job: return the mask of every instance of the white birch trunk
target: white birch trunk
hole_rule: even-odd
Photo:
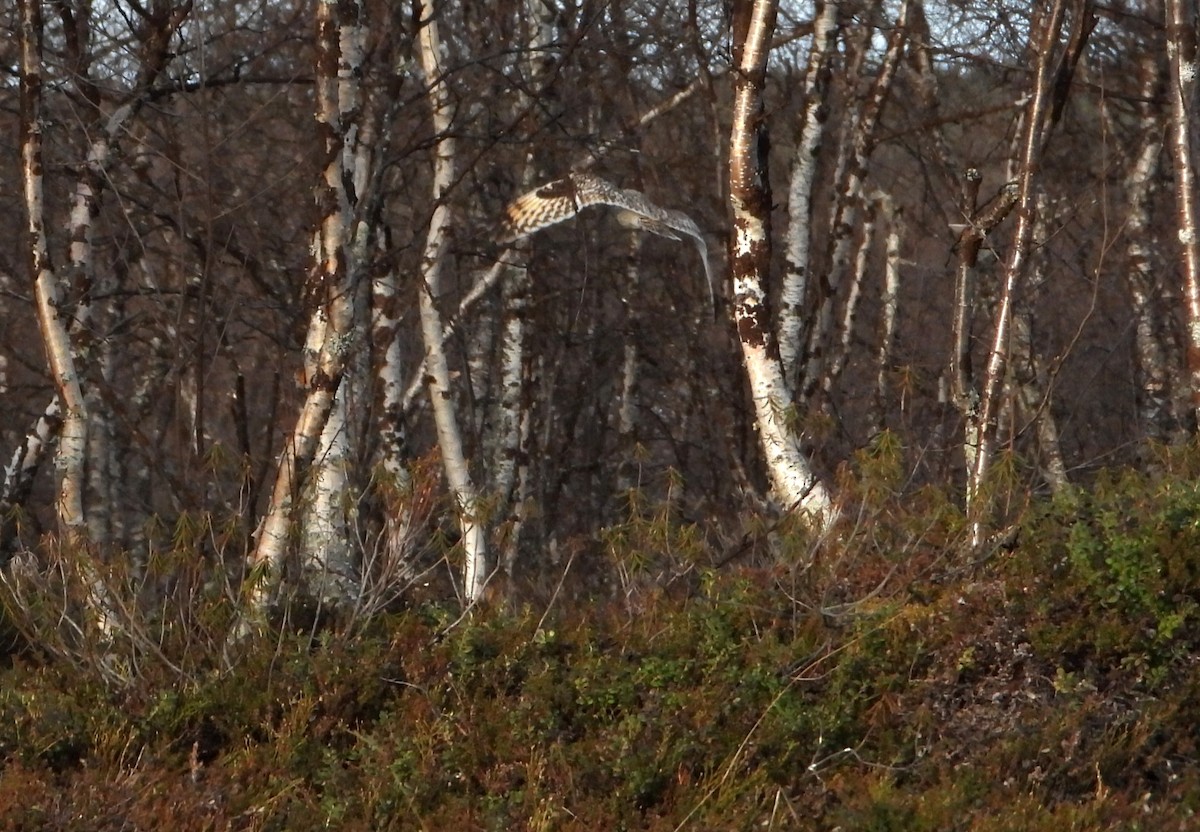
[[[303,507],[302,543],[303,565],[308,583],[315,596],[325,603],[335,605],[347,603],[355,598],[358,585],[358,565],[352,551],[349,518],[353,511],[356,498],[350,484],[351,447],[349,437],[351,428],[348,417],[347,394],[351,375],[347,372],[343,375],[319,440],[310,481],[310,489]]]
[[[21,163],[23,193],[26,212],[26,247],[40,331],[56,391],[62,402],[63,420],[55,464],[58,477],[57,516],[64,536],[76,540],[84,534],[86,527],[83,502],[87,445],[87,410],[65,320],[60,310],[64,292],[50,262],[44,216],[41,101],[42,91],[42,26],[41,3],[36,0],[22,0],[19,4],[20,47]]]
[[[1169,76],[1167,88],[1170,101],[1170,117],[1167,141],[1173,163],[1181,273],[1185,302],[1186,325],[1188,336],[1187,363],[1192,409],[1200,423],[1200,207],[1198,203],[1194,133],[1197,81],[1197,74],[1200,70],[1194,4],[1185,0],[1165,0]]]
[[[1022,124],[1017,200],[1017,222],[1002,280],[977,417],[967,430],[978,437],[973,464],[968,471],[968,496],[971,500],[971,543],[975,548],[983,543],[985,519],[978,498],[994,456],[997,431],[997,417],[1009,354],[1013,312],[1019,280],[1026,268],[1034,222],[1033,181],[1041,155],[1044,122],[1049,103],[1050,81],[1054,50],[1062,25],[1064,0],[1053,0],[1049,13],[1032,15],[1031,39],[1037,38],[1037,44],[1032,91]]]
[[[469,469],[454,408],[449,369],[443,343],[443,330],[436,302],[441,293],[441,272],[445,258],[451,219],[447,198],[454,181],[455,143],[451,133],[452,105],[441,67],[442,51],[434,7],[426,0],[419,0],[417,7],[420,23],[418,50],[422,72],[432,113],[435,138],[434,143],[433,211],[422,258],[422,285],[419,291],[421,323],[425,343],[427,384],[445,473],[458,510],[464,554],[463,579],[464,594],[469,603],[480,601],[489,575],[485,536],[479,512],[478,497]]]
[[[885,248],[885,266],[881,305],[880,337],[878,351],[878,372],[874,399],[869,416],[869,428],[872,435],[886,429],[885,413],[889,397],[888,376],[892,364],[899,305],[901,252],[900,247],[900,216],[891,197],[880,192],[876,197],[879,212],[887,230]]]
[[[334,0],[322,0],[317,5],[317,30],[316,81],[317,101],[316,126],[325,157],[317,192],[322,217],[314,253],[314,281],[323,303],[314,311],[307,342],[310,350],[320,343],[315,356],[306,355],[306,394],[297,422],[281,453],[269,506],[257,533],[257,543],[250,559],[257,574],[252,591],[252,603],[261,610],[273,601],[289,547],[296,504],[329,416],[353,344],[354,296],[349,265],[347,218],[350,214],[344,166],[343,139],[339,114],[337,81],[339,72],[338,47],[340,37],[337,4]]]
[[[1024,414],[1034,425],[1038,441],[1040,467],[1043,478],[1053,493],[1060,493],[1069,487],[1069,480],[1061,449],[1057,424],[1050,407],[1048,383],[1044,369],[1033,342],[1033,324],[1031,304],[1025,303],[1019,305],[1014,315],[1012,348],[1013,380],[1017,402]],[[1038,255],[1031,258],[1030,270],[1027,284],[1030,294],[1035,295],[1046,279],[1049,232],[1047,214],[1049,209],[1045,195],[1039,192],[1034,223],[1033,238]]]
[[[868,204],[861,227],[861,231],[846,301],[844,306],[837,349],[834,353],[828,367],[821,380],[822,390],[828,395],[846,366],[852,346],[854,329],[872,247],[874,243],[878,213],[877,205],[873,201]]]
[[[502,326],[500,336],[500,389],[492,454],[493,488],[497,497],[502,525],[500,563],[505,574],[511,578],[518,553],[525,518],[529,476],[528,451],[532,397],[528,395],[526,326],[532,283],[528,268],[513,268],[502,287]],[[524,31],[522,47],[525,54],[527,88],[537,88],[553,66],[552,49],[555,38],[556,12],[552,6],[539,0],[525,0],[522,12]],[[522,179],[525,189],[530,188],[539,174],[533,153],[527,158]],[[535,105],[530,95],[522,93],[518,98],[517,109],[522,111]]]
[[[817,159],[824,135],[830,67],[835,44],[839,3],[835,0],[826,0],[818,5],[813,26],[813,36],[803,83],[804,104],[800,120],[799,136],[791,174],[788,196],[788,225],[786,241],[786,266],[780,298],[779,346],[785,378],[794,382],[803,342],[803,326],[811,266],[812,194],[817,171]]]
[[[1167,442],[1177,421],[1172,404],[1169,351],[1164,337],[1165,321],[1160,310],[1161,288],[1159,279],[1152,268],[1151,250],[1154,234],[1150,226],[1150,212],[1153,184],[1159,172],[1162,149],[1161,134],[1161,116],[1155,104],[1160,76],[1159,56],[1148,51],[1139,62],[1139,98],[1136,108],[1138,118],[1136,155],[1125,176],[1126,218],[1125,228],[1127,264],[1125,274],[1135,325],[1134,361],[1138,380],[1137,400],[1140,426],[1145,436],[1152,441]]]
[[[354,601],[360,581],[350,519],[358,502],[350,477],[358,436],[349,417],[349,404],[363,385],[366,368],[362,362],[349,361],[345,366],[314,456],[309,492],[303,506],[301,545],[303,570],[316,597],[334,606]],[[365,326],[366,303],[360,296],[361,273],[371,229],[364,223],[355,226],[355,208],[367,190],[371,167],[370,143],[375,139],[373,131],[364,128],[359,83],[362,69],[365,32],[364,9],[352,3],[347,14],[339,17],[336,97],[337,105],[337,128],[341,133],[340,166],[344,176],[349,176],[352,187],[340,203],[345,281],[352,294],[350,331],[358,334]],[[309,332],[309,349],[319,348],[327,334],[322,321]]]
[[[775,0],[737,0],[733,16],[736,72],[730,152],[730,198],[734,224],[734,240],[731,248],[733,280],[733,312],[751,392],[760,441],[775,496],[787,509],[804,513],[822,530],[833,521],[831,498],[804,456],[796,432],[793,399],[785,380],[767,312],[765,285],[770,265],[770,207],[766,162],[762,152],[764,124],[762,95],[769,42],[777,12]]]
[[[850,249],[858,220],[870,154],[873,150],[875,129],[888,97],[906,38],[909,12],[909,0],[902,0],[898,13],[897,22],[890,36],[874,80],[852,131],[845,180],[839,183],[836,208],[831,226],[832,250],[828,273],[817,294],[819,301],[815,311],[812,329],[807,335],[807,351],[800,400],[809,401],[818,388],[825,389],[830,385],[826,379],[826,347],[832,334],[835,306],[842,278],[848,272]]]
[[[466,323],[467,316],[487,293],[493,289],[514,263],[501,258],[478,277],[472,287],[460,300],[454,317],[443,325],[441,339],[443,344]],[[424,367],[413,373],[400,399],[400,412],[406,417],[412,414],[419,401],[418,397],[425,384]]]
[[[493,460],[494,486],[505,527],[502,537],[501,565],[505,574],[511,576],[517,558],[524,515],[524,493],[528,472],[527,454],[530,404],[525,373],[526,349],[526,319],[532,286],[527,269],[514,269],[509,280],[503,286],[503,322],[500,345],[500,393],[497,413],[495,453]]]
[[[372,282],[372,339],[380,356],[375,370],[376,398],[381,409],[379,424],[379,463],[393,484],[403,488],[409,483],[409,473],[405,460],[407,452],[402,403],[404,394],[404,372],[399,334],[400,326],[398,283],[395,270],[388,268]]]

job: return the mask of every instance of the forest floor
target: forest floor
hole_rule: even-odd
[[[590,557],[620,579],[588,599],[566,582],[555,600],[515,597],[459,620],[454,604],[426,601],[355,623],[285,628],[227,643],[228,609],[177,587],[169,605],[102,649],[62,637],[62,613],[6,598],[12,646],[0,682],[0,829],[11,830],[854,830],[1189,830],[1200,823],[1200,489],[1192,461],[1167,460],[1156,476],[1105,474],[1075,493],[1024,505],[1003,545],[968,557],[962,553],[963,519],[948,497],[932,491],[899,495],[880,471],[842,484],[856,498],[856,516],[826,542],[774,523],[746,523],[743,549],[720,547],[730,561],[718,569],[713,539],[667,506],[635,511],[627,523],[596,535]]]

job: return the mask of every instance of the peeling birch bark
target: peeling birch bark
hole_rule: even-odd
[[[254,570],[251,601],[261,611],[275,600],[289,547],[297,503],[325,427],[354,342],[353,331],[353,289],[350,282],[346,217],[350,215],[338,106],[339,28],[337,0],[320,0],[316,12],[316,128],[323,152],[323,165],[317,191],[321,218],[314,254],[313,282],[323,303],[313,313],[308,342],[311,349],[318,341],[311,333],[321,332],[320,345],[314,356],[306,356],[306,394],[296,424],[284,445],[268,507],[256,535],[258,539],[250,560]]]
[[[455,143],[451,133],[451,120],[453,107],[440,64],[443,57],[435,10],[427,0],[419,0],[416,9],[419,15],[418,51],[434,128],[434,168],[432,200],[434,207],[422,257],[422,285],[419,291],[421,321],[426,353],[425,361],[426,379],[444,470],[458,510],[464,555],[463,590],[468,603],[475,603],[482,599],[489,574],[485,536],[476,489],[471,476],[453,403],[449,369],[443,342],[443,329],[436,303],[441,293],[441,271],[444,263],[451,221],[447,195],[454,183],[455,169]]]
[[[1200,69],[1194,4],[1185,0],[1165,0],[1167,53],[1169,70],[1168,93],[1170,104],[1167,141],[1173,166],[1180,266],[1185,305],[1187,340],[1187,367],[1191,397],[1190,406],[1200,423],[1200,208],[1196,170],[1195,131],[1197,76]]]
[[[79,540],[85,531],[84,496],[87,443],[87,411],[76,363],[61,306],[65,293],[50,261],[47,239],[43,191],[42,110],[42,4],[36,0],[19,0],[21,171],[27,225],[25,245],[34,292],[38,322],[54,385],[63,404],[61,434],[55,462],[58,478],[57,517],[65,538]]]
[[[749,382],[761,447],[775,496],[785,508],[807,515],[819,529],[826,529],[835,518],[831,499],[803,454],[795,427],[794,402],[784,375],[768,314],[765,284],[770,269],[770,203],[766,153],[766,129],[762,98],[768,46],[778,10],[775,0],[736,0],[733,10],[733,40],[736,65],[729,168],[729,191],[734,224],[731,257],[733,281],[733,315]]]
[[[779,345],[785,378],[795,384],[798,360],[801,354],[812,258],[811,244],[812,196],[817,170],[817,158],[822,144],[827,116],[829,79],[835,49],[839,6],[838,0],[828,0],[818,5],[815,15],[812,44],[803,82],[804,104],[800,119],[799,135],[789,184],[786,266],[780,297]]]
[[[361,585],[360,564],[352,526],[360,496],[351,476],[361,438],[350,417],[350,403],[359,399],[366,382],[365,351],[360,349],[348,356],[316,448],[301,514],[301,565],[308,588],[320,602],[334,606],[345,605],[357,599]],[[336,32],[336,118],[330,120],[340,135],[338,167],[349,184],[337,198],[337,218],[326,216],[318,246],[323,245],[332,224],[338,224],[337,239],[342,240],[339,267],[346,272],[340,282],[349,290],[350,323],[345,335],[360,340],[366,327],[367,287],[361,278],[373,228],[357,211],[367,196],[371,174],[372,146],[377,134],[365,117],[360,82],[363,71],[366,10],[356,3],[338,4]],[[319,317],[309,333],[307,355],[319,367],[320,353],[328,336],[328,318]]]

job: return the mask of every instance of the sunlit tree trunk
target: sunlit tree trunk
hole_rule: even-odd
[[[775,0],[736,0],[733,9],[733,38],[736,67],[730,148],[729,187],[733,224],[731,263],[733,283],[733,314],[749,383],[762,450],[775,495],[785,507],[810,516],[820,527],[828,524],[834,516],[830,497],[803,454],[795,426],[794,399],[785,380],[770,320],[765,286],[769,273],[771,256],[769,179],[767,175],[766,128],[762,97],[770,39],[778,9]]]
[[[86,530],[83,499],[87,445],[87,416],[85,400],[61,305],[66,293],[51,264],[47,239],[43,191],[42,108],[42,4],[36,0],[19,0],[20,68],[21,173],[27,223],[25,244],[41,337],[57,393],[63,404],[61,436],[55,460],[58,479],[57,515],[63,534],[69,537],[81,537]]]
[[[827,116],[829,79],[835,48],[839,3],[835,0],[818,3],[814,20],[812,42],[803,82],[804,102],[800,119],[799,134],[789,185],[786,266],[780,300],[779,346],[785,378],[795,384],[798,359],[802,350],[803,328],[812,262],[811,242],[812,232],[812,196],[817,170],[817,160],[824,136]]]
[[[111,442],[111,414],[101,404],[98,388],[115,359],[104,352],[92,354],[93,302],[95,271],[92,239],[104,192],[110,183],[112,155],[170,58],[170,40],[192,10],[190,0],[162,14],[143,17],[136,34],[139,40],[137,76],[131,89],[114,102],[106,101],[106,93],[90,76],[93,60],[91,30],[95,23],[90,7],[55,3],[64,42],[64,59],[69,69],[70,87],[87,123],[89,139],[84,161],[77,169],[67,222],[68,239],[67,261],[56,304],[78,364],[97,373],[89,384],[79,380],[87,416],[88,449],[82,455],[94,461],[85,467],[90,499],[81,484],[80,501],[86,515],[89,538],[102,543],[120,523],[113,486],[120,465]],[[67,444],[78,443],[79,427],[77,418],[65,418],[57,394],[14,453],[6,472],[0,504],[5,513],[25,501],[45,452],[65,425],[74,437]],[[0,546],[10,545],[8,527]]]
[[[881,301],[880,337],[878,347],[878,369],[874,400],[870,409],[868,422],[871,434],[877,433],[887,427],[885,416],[889,402],[889,376],[891,372],[899,308],[901,251],[900,213],[889,195],[881,193],[876,196],[878,211],[886,231],[884,279]]]
[[[470,473],[456,414],[437,301],[441,294],[441,281],[451,221],[448,197],[455,175],[455,142],[451,132],[453,105],[444,77],[443,54],[435,8],[425,0],[420,0],[416,7],[419,17],[418,52],[434,127],[433,210],[421,262],[420,312],[426,353],[425,362],[428,389],[444,470],[458,509],[464,554],[463,583],[465,598],[471,603],[480,600],[489,575],[486,544],[477,492]]]
[[[1003,274],[977,413],[967,426],[968,437],[978,437],[974,457],[968,471],[968,505],[971,516],[971,540],[973,547],[982,544],[984,539],[985,517],[979,497],[994,455],[997,432],[997,418],[1009,355],[1013,312],[1019,280],[1026,269],[1034,223],[1034,205],[1033,182],[1041,157],[1045,125],[1050,103],[1050,74],[1054,67],[1054,55],[1063,22],[1063,0],[1051,0],[1050,8],[1039,7],[1032,15],[1030,37],[1036,48],[1032,50],[1034,75],[1031,93],[1023,118],[1015,204],[1017,220]]]
[[[1165,0],[1167,52],[1169,69],[1168,92],[1170,111],[1167,139],[1174,173],[1180,263],[1188,338],[1187,356],[1192,408],[1200,424],[1200,208],[1196,173],[1195,134],[1197,75],[1200,71],[1194,3],[1183,0]]]
[[[523,267],[513,259],[504,256],[484,272],[480,273],[466,294],[460,299],[454,316],[444,324],[441,335],[443,343],[467,324],[469,315],[475,308],[496,286],[512,267]],[[413,413],[419,401],[419,395],[424,388],[425,379],[424,366],[412,374],[401,395],[399,404],[400,412],[407,417]]]
[[[360,584],[358,551],[351,526],[359,498],[353,472],[362,436],[351,416],[351,405],[361,403],[366,385],[366,351],[358,348],[348,359],[317,446],[307,495],[302,507],[302,566],[310,589],[327,604],[344,604],[354,599]],[[338,3],[336,101],[341,173],[352,185],[338,201],[339,220],[326,219],[327,223],[338,222],[344,283],[348,287],[351,319],[347,336],[362,341],[366,327],[366,283],[362,279],[371,233],[371,217],[363,217],[361,208],[368,194],[372,163],[371,146],[377,136],[365,117],[361,85],[367,23],[365,8],[356,2]],[[310,356],[319,357],[322,340],[330,335],[320,327],[313,327],[319,333]]]
[[[969,511],[975,504],[974,481],[970,473],[974,471],[979,442],[979,394],[972,363],[972,337],[977,289],[976,263],[982,243],[991,228],[979,223],[976,210],[981,174],[972,167],[963,173],[960,211],[968,220],[968,226],[962,233],[955,247],[957,258],[953,315],[953,345],[950,358],[951,394],[954,404],[962,414],[964,427],[963,449],[965,466],[968,472],[965,501]],[[1006,198],[1007,208],[994,214],[993,218],[997,223],[1007,214],[1015,200]]]
[[[281,453],[270,503],[259,529],[252,562],[257,572],[254,591],[254,603],[261,608],[273,600],[288,550],[297,502],[327,422],[353,345],[354,297],[348,256],[350,211],[340,115],[338,82],[340,27],[338,4],[332,0],[323,0],[317,4],[316,31],[316,127],[324,159],[316,195],[321,219],[316,238],[312,284],[319,304],[310,323],[305,378],[305,397],[296,423]]]

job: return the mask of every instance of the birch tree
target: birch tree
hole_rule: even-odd
[[[43,122],[42,118],[43,72],[42,43],[44,22],[40,0],[22,0],[18,3],[20,63],[20,146],[22,185],[26,216],[25,246],[43,346],[62,408],[62,425],[55,463],[58,476],[56,511],[63,537],[80,542],[86,530],[84,498],[88,419],[85,399],[62,305],[66,292],[51,263],[46,228],[43,176]]]
[[[803,323],[809,311],[806,307],[812,263],[812,197],[816,179],[818,155],[822,146],[829,106],[828,96],[832,61],[834,57],[840,4],[835,0],[827,0],[816,5],[812,39],[803,81],[804,100],[800,120],[798,141],[793,161],[788,194],[788,220],[785,270],[780,299],[779,346],[785,378],[795,383],[798,359],[802,356]]]
[[[491,488],[496,498],[496,515],[502,528],[498,567],[511,577],[517,557],[527,510],[530,471],[528,459],[532,416],[530,366],[527,339],[527,321],[533,284],[528,265],[528,252],[526,247],[520,265],[507,268],[507,276],[501,287],[501,325],[499,351],[499,394],[497,398],[494,436],[490,436]],[[555,14],[551,6],[537,0],[526,0],[520,7],[520,46],[523,85],[516,98],[516,114],[532,113],[536,106],[536,91],[543,88],[554,69]],[[522,191],[531,187],[541,174],[536,154],[532,150],[526,155],[521,176]]]
[[[784,507],[808,516],[821,528],[833,520],[833,504],[824,484],[816,476],[801,449],[793,398],[785,380],[767,304],[766,284],[769,277],[771,257],[770,210],[766,124],[762,96],[770,41],[778,10],[775,0],[736,0],[732,20],[735,72],[729,168],[729,196],[734,225],[730,249],[733,286],[733,315],[753,403],[759,439],[775,496]]]
[[[447,481],[456,504],[464,556],[463,591],[468,603],[480,601],[489,576],[486,543],[478,496],[465,453],[452,393],[449,368],[443,341],[443,327],[437,303],[441,295],[441,279],[452,220],[448,198],[455,181],[456,151],[452,128],[453,105],[447,85],[443,48],[440,40],[437,13],[431,4],[422,0],[416,7],[419,25],[418,40],[419,61],[434,130],[433,207],[421,260],[420,312],[425,351],[426,384],[437,433],[439,449]]]
[[[1170,439],[1177,421],[1171,397],[1172,365],[1163,311],[1162,280],[1153,262],[1155,230],[1152,226],[1151,205],[1162,153],[1162,117],[1157,103],[1161,101],[1163,75],[1160,56],[1150,47],[1138,61],[1138,96],[1135,102],[1132,156],[1124,177],[1126,257],[1125,275],[1135,327],[1134,360],[1138,378],[1137,394],[1140,428],[1148,440],[1161,442]]]
[[[367,102],[363,84],[368,11],[364,3],[339,3],[336,98],[342,174],[348,181],[344,203],[339,202],[341,234],[345,239],[340,255],[347,273],[343,282],[350,290],[350,336],[359,342],[345,368],[315,453],[309,493],[303,502],[301,542],[304,568],[317,596],[334,605],[354,600],[361,584],[361,555],[353,526],[362,489],[354,468],[361,455],[362,431],[350,413],[361,410],[367,394],[368,351],[360,347],[366,329],[369,285],[364,277],[375,230],[379,189],[374,163],[386,107],[377,95]],[[327,320],[317,317],[305,352],[306,374],[316,372]],[[376,20],[376,29],[387,31],[387,20]],[[390,39],[385,33],[380,44],[385,52]],[[319,251],[323,241],[318,237],[316,247]]]
[[[1197,75],[1200,70],[1194,4],[1183,0],[1164,0],[1168,65],[1169,124],[1167,142],[1174,172],[1175,194],[1181,272],[1188,337],[1187,357],[1192,409],[1200,422],[1200,206],[1197,192],[1195,119]]]
[[[969,435],[978,439],[969,473],[967,489],[969,511],[972,517],[972,546],[979,546],[984,541],[984,520],[978,498],[994,457],[997,434],[997,417],[1009,353],[1014,304],[1019,282],[1027,266],[1035,217],[1033,184],[1041,157],[1051,104],[1051,75],[1055,66],[1055,48],[1060,36],[1064,17],[1065,0],[1050,0],[1050,5],[1038,4],[1031,16],[1030,33],[1033,70],[1032,89],[1023,116],[1018,167],[1019,177],[1014,186],[1017,221],[1003,273],[979,401],[978,413],[968,426]]]
[[[901,216],[892,197],[882,192],[874,196],[886,231],[884,276],[881,300],[882,306],[877,360],[878,366],[874,399],[869,413],[868,424],[871,434],[878,433],[887,427],[885,416],[889,399],[889,377],[892,366],[899,311],[901,276]]]
[[[833,378],[826,370],[834,345],[830,342],[834,336],[835,308],[843,278],[850,272],[850,255],[855,233],[859,226],[869,159],[876,141],[876,132],[883,109],[888,99],[907,35],[910,6],[909,0],[902,0],[895,25],[890,34],[874,78],[844,142],[847,147],[845,173],[838,172],[838,191],[833,210],[828,270],[823,280],[815,284],[811,310],[812,323],[806,335],[805,365],[799,393],[801,402],[809,402],[819,388],[828,394]],[[852,306],[846,320],[852,322],[854,317]]]
[[[310,320],[304,384],[305,396],[297,420],[281,454],[268,509],[257,533],[257,544],[250,558],[256,572],[253,595],[255,606],[262,608],[274,601],[288,550],[297,503],[325,427],[354,342],[354,288],[351,283],[349,205],[338,82],[343,5],[335,0],[321,0],[316,6],[316,130],[323,158],[316,196],[320,219],[313,252],[314,262],[311,281],[318,304]]]

